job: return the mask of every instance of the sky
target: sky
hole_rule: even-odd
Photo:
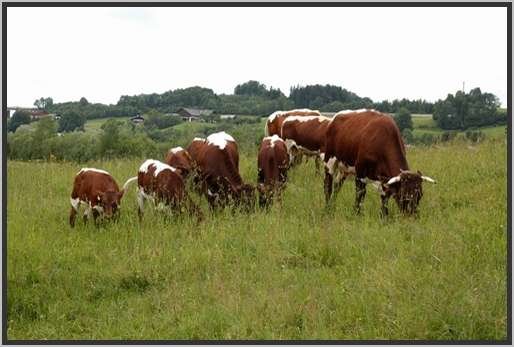
[[[213,89],[216,94],[232,94],[235,86],[249,80],[257,80],[269,87],[280,88],[287,96],[291,86],[314,84],[334,84],[375,101],[403,98],[435,101],[464,88],[466,92],[475,87],[495,94],[505,107],[507,100],[507,8],[499,8],[258,8],[12,8],[7,8],[7,106],[31,106],[39,97],[52,97],[54,102],[77,101],[83,96],[91,102],[115,104],[121,95],[158,93],[197,85]]]

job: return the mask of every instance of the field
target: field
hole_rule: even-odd
[[[353,214],[354,183],[346,182],[332,211],[325,210],[321,175],[316,175],[312,161],[292,170],[283,201],[268,211],[257,211],[249,215],[227,211],[213,215],[207,210],[205,200],[193,195],[207,216],[199,226],[187,217],[168,218],[148,207],[142,223],[137,222],[135,187],[123,198],[121,221],[96,228],[90,223],[84,226],[80,220],[74,230],[68,227],[69,199],[73,177],[81,166],[72,163],[8,162],[7,221],[8,339],[439,339],[443,340],[484,339],[490,340],[507,339],[506,259],[507,255],[507,151],[505,139],[489,139],[475,146],[456,141],[436,146],[407,148],[410,166],[439,181],[436,185],[425,184],[419,217],[402,217],[391,199],[389,219],[379,218],[379,196],[369,185],[362,216]],[[84,166],[104,168],[112,173],[119,183],[134,175],[144,158],[136,159],[91,162]],[[240,166],[244,180],[256,181],[256,153],[243,153]]]

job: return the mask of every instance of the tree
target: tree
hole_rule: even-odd
[[[84,131],[84,125],[86,122],[86,117],[82,114],[80,114],[74,111],[67,111],[62,114],[59,120],[58,125],[59,125],[58,130],[60,132],[69,132],[73,131],[77,129]]]
[[[398,127],[402,133],[403,135],[403,130],[406,129],[413,129],[413,127],[411,115],[408,109],[404,108],[400,108],[398,112],[395,116],[394,119]]]
[[[39,99],[38,99],[34,102],[34,106],[41,110],[45,110],[51,108],[53,105],[53,99],[50,97],[46,98],[42,97]]]
[[[23,124],[29,124],[31,121],[31,116],[29,112],[24,110],[17,110],[13,115],[8,124],[8,131],[13,132],[15,132],[18,127]]]
[[[79,103],[81,106],[85,106],[89,104],[88,100],[84,97],[82,97],[79,102]]]
[[[402,136],[405,142],[409,144],[413,143],[414,137],[411,129],[407,128],[405,128],[402,132]]]

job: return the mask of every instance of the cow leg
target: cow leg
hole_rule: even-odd
[[[84,212],[83,219],[83,223],[86,224],[87,224],[88,218],[91,217],[91,206],[89,205],[87,205],[86,210]]]
[[[75,223],[76,216],[79,209],[80,201],[80,199],[78,198],[70,198],[71,208],[69,218],[69,222],[71,227],[74,227]]]
[[[320,172],[320,162],[321,160],[319,156],[315,156],[315,161],[316,173],[319,174]]]
[[[144,204],[145,198],[144,192],[143,192],[141,187],[138,191],[137,197],[138,207],[138,217],[140,222],[142,221]]]
[[[390,195],[388,194],[382,194],[381,197],[381,215],[382,217],[386,217],[388,214],[388,201],[390,197]]]
[[[99,226],[98,219],[98,218],[100,215],[99,211],[96,209],[92,209],[92,213],[95,225],[97,227]]]
[[[77,212],[74,207],[71,207],[69,219],[70,226],[73,228],[75,224],[75,221]]]
[[[333,185],[333,176],[329,171],[328,169],[325,169],[324,189],[325,194],[326,204],[327,206],[329,203],[331,198]]]
[[[357,214],[360,214],[362,202],[366,194],[366,183],[362,182],[357,176],[355,180],[356,190],[356,194],[355,209]]]

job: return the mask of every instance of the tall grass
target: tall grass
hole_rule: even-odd
[[[353,214],[354,183],[346,182],[332,211],[325,211],[321,177],[310,162],[292,170],[282,203],[267,211],[258,211],[249,215],[228,211],[210,214],[203,198],[193,195],[206,214],[206,220],[198,226],[186,216],[170,219],[148,208],[141,224],[137,220],[135,187],[123,198],[120,222],[97,227],[79,221],[74,230],[68,227],[69,199],[73,178],[81,166],[69,163],[8,162],[7,248],[8,302],[8,339],[444,339],[505,339],[507,332],[506,282],[507,176],[505,141],[487,141],[474,147],[456,144],[407,149],[410,166],[436,179],[438,184],[425,186],[418,218],[402,217],[391,199],[391,216],[385,220],[379,218],[379,196],[369,185],[362,216]],[[120,184],[136,173],[142,159],[91,162],[86,165],[109,170]],[[246,181],[256,182],[256,154],[250,152],[241,156],[241,172]]]

